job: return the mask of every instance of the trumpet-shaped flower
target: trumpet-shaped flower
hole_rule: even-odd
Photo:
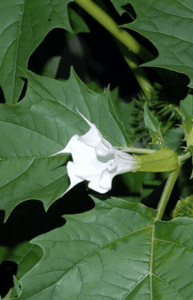
[[[81,114],[80,114],[88,124],[90,126],[90,130],[85,134],[81,136],[75,135],[71,138],[66,147],[62,150],[53,155],[64,153],[71,153],[74,162],[67,162],[67,169],[68,175],[70,179],[70,185],[67,191],[68,191],[77,184],[85,180],[89,181],[88,187],[100,193],[105,193],[111,189],[112,184],[112,180],[114,176],[130,171],[136,171],[138,163],[135,157],[131,155],[127,154],[116,149],[105,139],[95,125],[90,122]]]

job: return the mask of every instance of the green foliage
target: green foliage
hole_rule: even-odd
[[[181,101],[180,105],[180,109],[179,113],[181,116],[183,120],[183,122],[182,127],[185,133],[185,139],[187,142],[188,145],[188,140],[190,133],[191,135],[192,127],[192,119],[191,121],[192,116],[191,109],[191,104],[192,100],[190,94],[185,100]]]
[[[133,7],[137,15],[137,19],[131,24],[124,25],[124,27],[132,29],[138,32],[150,40],[156,47],[159,53],[158,57],[154,60],[145,64],[146,66],[167,68],[168,69],[187,74],[190,78],[190,87],[193,87],[193,74],[192,51],[193,51],[192,44],[191,33],[193,29],[193,25],[191,21],[193,9],[193,4],[191,0],[176,2],[164,0],[165,1],[153,0],[144,1],[136,0],[125,1],[127,0],[118,1],[114,0],[113,2],[122,5],[130,3]]]
[[[23,292],[20,299],[37,299],[37,294],[39,299],[91,299],[147,299],[152,298],[159,299],[191,299],[192,287],[187,269],[189,262],[192,258],[192,236],[193,224],[192,220],[184,219],[168,222],[154,222],[156,212],[140,204],[131,204],[115,198],[108,199],[103,202],[93,197],[96,207],[92,210],[83,214],[66,216],[67,221],[66,226],[36,238],[33,242],[42,247],[44,254],[43,258],[21,281]],[[182,263],[179,267],[179,255]]]
[[[170,0],[121,0],[97,1],[79,0],[32,1],[28,0],[0,0],[0,41],[1,45],[0,56],[0,139],[0,274],[6,275],[6,270],[2,270],[1,262],[15,262],[18,266],[16,276],[10,277],[14,286],[10,291],[11,283],[5,295],[2,291],[3,281],[0,286],[0,299],[41,300],[65,299],[80,300],[122,299],[131,300],[192,299],[193,290],[191,267],[193,244],[192,195],[192,185],[189,179],[192,166],[182,164],[193,155],[193,105],[192,90],[187,88],[188,80],[186,76],[169,70],[187,74],[191,80],[189,86],[193,88],[192,33],[193,3],[189,0],[176,1]],[[88,132],[89,127],[79,114],[77,110],[96,126],[103,137],[117,149],[133,155],[134,163],[141,162],[141,172],[128,172],[115,177],[112,190],[105,195],[88,196],[88,189],[83,182],[66,194],[69,184],[67,163],[74,159],[68,154],[52,155],[63,149],[74,135],[82,135]],[[33,199],[39,201],[49,217],[49,221],[38,221],[39,211],[34,213],[29,200]],[[64,33],[60,41],[53,41],[48,34],[55,29]],[[29,234],[21,235],[29,212],[31,223]],[[108,33],[91,18],[83,9],[87,11],[114,36],[112,40]],[[187,186],[185,200],[177,201],[184,191],[182,186]],[[44,42],[46,37],[52,47],[52,51],[46,49]],[[98,4],[107,14],[96,13]],[[60,201],[65,207],[64,212],[56,206]],[[150,87],[148,100],[143,87]],[[112,162],[117,166],[112,155],[106,163]],[[96,39],[96,49],[91,48]],[[64,71],[71,76],[62,76]],[[59,42],[64,46],[59,50]],[[140,68],[140,64],[150,68]],[[67,69],[70,64],[75,68]],[[82,74],[81,65],[86,73]],[[21,208],[28,203],[27,209]],[[101,152],[110,150],[101,148]],[[43,59],[48,54],[48,60]]]
[[[157,145],[161,148],[165,147],[164,146],[164,143],[163,138],[161,133],[160,124],[149,110],[148,108],[147,101],[144,106],[144,119],[146,127],[149,129],[152,139],[152,144],[156,144]]]
[[[176,206],[172,214],[173,218],[182,217],[186,217],[193,218],[193,197],[192,195],[184,199],[178,201]]]
[[[94,123],[98,125],[105,138],[115,145],[122,145],[126,144],[126,135],[123,127],[119,121],[119,126],[116,122],[117,118],[112,107],[108,92],[104,95],[99,95],[87,89],[85,85],[72,73],[71,77],[67,83],[41,77],[27,71],[28,77],[28,88],[26,96],[20,103],[14,106],[10,106],[6,104],[1,105],[0,118],[3,123],[1,131],[1,139],[5,141],[0,150],[0,154],[1,158],[0,162],[2,171],[4,175],[1,179],[0,191],[1,193],[1,208],[6,210],[6,218],[16,205],[27,199],[36,199],[43,200],[45,210],[66,191],[69,185],[65,166],[60,166],[68,160],[69,154],[62,157],[47,157],[62,149],[71,137],[75,134],[81,134],[85,132],[87,126],[75,109],[77,108]],[[97,114],[97,107],[101,107]],[[111,130],[112,126],[114,129],[113,133]]]
[[[0,68],[0,81],[5,97],[7,103],[15,104],[17,102],[23,86],[23,80],[20,78],[24,76],[21,67],[26,68],[29,57],[44,38],[48,32],[54,28],[59,27],[70,31],[72,30],[69,22],[67,6],[70,0],[56,0],[52,6],[50,0],[42,0],[44,1],[35,0],[32,2],[28,0],[21,1],[10,0],[8,1],[0,1],[0,9],[3,13],[1,20],[1,30],[0,41],[1,45],[0,60],[1,63]]]

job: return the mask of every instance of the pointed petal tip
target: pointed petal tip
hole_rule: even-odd
[[[76,107],[76,109],[79,114],[87,123],[90,127],[96,126],[94,124],[92,123],[85,117],[84,116],[81,112],[80,114],[80,112]]]

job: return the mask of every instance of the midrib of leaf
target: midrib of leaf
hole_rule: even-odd
[[[16,73],[17,66],[18,52],[20,40],[20,35],[21,27],[23,19],[24,10],[25,6],[25,1],[27,0],[23,0],[23,10],[21,16],[18,32],[17,37],[17,43],[16,50],[17,50],[16,52],[15,63],[13,80],[13,85],[11,99],[11,104],[13,101],[13,97],[15,89],[15,85]]]
[[[152,282],[153,270],[153,261],[154,245],[154,233],[155,229],[153,224],[152,226],[152,240],[151,247],[150,262],[150,268],[149,272],[150,278],[150,287],[151,295],[150,295],[152,300],[153,300],[153,286]]]
[[[183,246],[180,244],[174,242],[170,242],[165,240],[158,239],[154,237],[155,233],[155,223],[151,226],[152,228],[152,240],[151,247],[150,264],[150,269],[149,273],[150,277],[150,282],[151,296],[151,300],[156,300],[153,297],[153,291],[152,276],[156,277],[157,278],[165,284],[174,291],[181,297],[185,300],[186,300],[182,295],[169,284],[159,277],[154,274],[153,271],[153,260],[154,246],[154,242],[155,240],[159,241],[168,242],[172,244],[177,244],[179,246],[184,247],[188,249],[190,248]],[[189,250],[193,251],[192,249]]]

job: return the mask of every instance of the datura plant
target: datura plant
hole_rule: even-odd
[[[102,135],[95,125],[90,122],[79,112],[79,113],[88,124],[90,126],[90,130],[85,134],[81,136],[75,135],[72,137],[65,148],[53,155],[68,153],[72,154],[73,162],[67,162],[67,171],[71,183],[68,189],[65,193],[77,184],[85,180],[89,181],[88,187],[100,193],[105,193],[111,189],[113,176],[131,171],[155,172],[172,171],[178,167],[178,158],[173,150],[164,148],[154,153],[137,157],[120,151],[114,148],[107,140],[102,137]]]
[[[193,2],[189,0],[145,0],[110,0],[106,1],[88,0],[60,1],[0,0],[0,99],[0,175],[0,299],[39,300],[174,300],[193,300],[192,262],[193,256],[193,186],[192,182],[193,132],[193,49],[192,45],[193,17]]]

